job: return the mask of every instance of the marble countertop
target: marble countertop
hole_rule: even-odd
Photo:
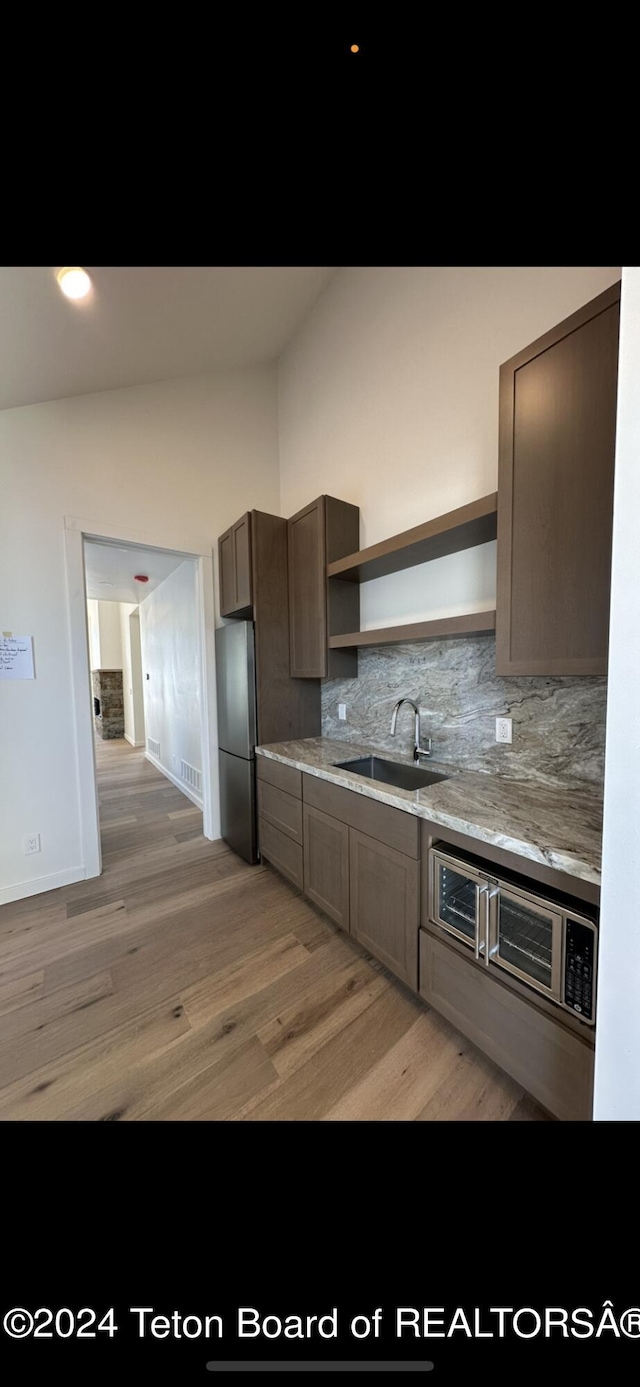
[[[336,762],[374,754],[411,764],[409,757],[395,757],[364,744],[318,737],[256,747],[257,754],[265,756],[461,833],[505,849],[567,874],[600,885],[602,800],[588,785],[584,788],[550,788],[489,773],[457,771],[447,764],[429,760],[425,766],[450,778],[418,791],[407,791],[370,780],[335,766]]]

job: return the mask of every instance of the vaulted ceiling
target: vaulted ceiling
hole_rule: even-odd
[[[94,285],[88,298],[73,302],[63,296],[56,280],[57,267],[0,267],[0,408],[4,408],[275,361],[309,312],[335,270],[331,267],[280,266],[130,267],[85,267]]]

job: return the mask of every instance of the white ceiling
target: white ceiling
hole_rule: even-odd
[[[335,271],[334,267],[98,267],[84,266],[93,280],[93,290],[87,299],[73,302],[65,298],[57,285],[55,267],[0,267],[0,409],[277,360]]]
[[[139,603],[185,560],[185,555],[168,551],[112,545],[94,541],[85,541],[85,562],[87,598],[132,603]],[[133,577],[136,573],[148,575],[149,580],[146,584],[136,583]]]

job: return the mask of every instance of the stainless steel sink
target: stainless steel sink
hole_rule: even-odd
[[[336,768],[344,769],[372,780],[407,790],[417,790],[450,778],[446,775],[431,771],[422,767],[398,763],[374,756],[334,763]]]

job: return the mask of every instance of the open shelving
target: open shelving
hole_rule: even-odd
[[[497,492],[486,496],[385,540],[332,562],[327,568],[327,581],[362,583],[486,543],[497,537]],[[328,643],[330,649],[346,648],[489,633],[495,630],[495,610],[491,610],[373,630],[329,634]]]
[[[496,614],[495,609],[439,619],[330,636],[328,644],[330,648],[356,647],[451,637],[460,637],[470,634],[487,634],[495,630]]]

